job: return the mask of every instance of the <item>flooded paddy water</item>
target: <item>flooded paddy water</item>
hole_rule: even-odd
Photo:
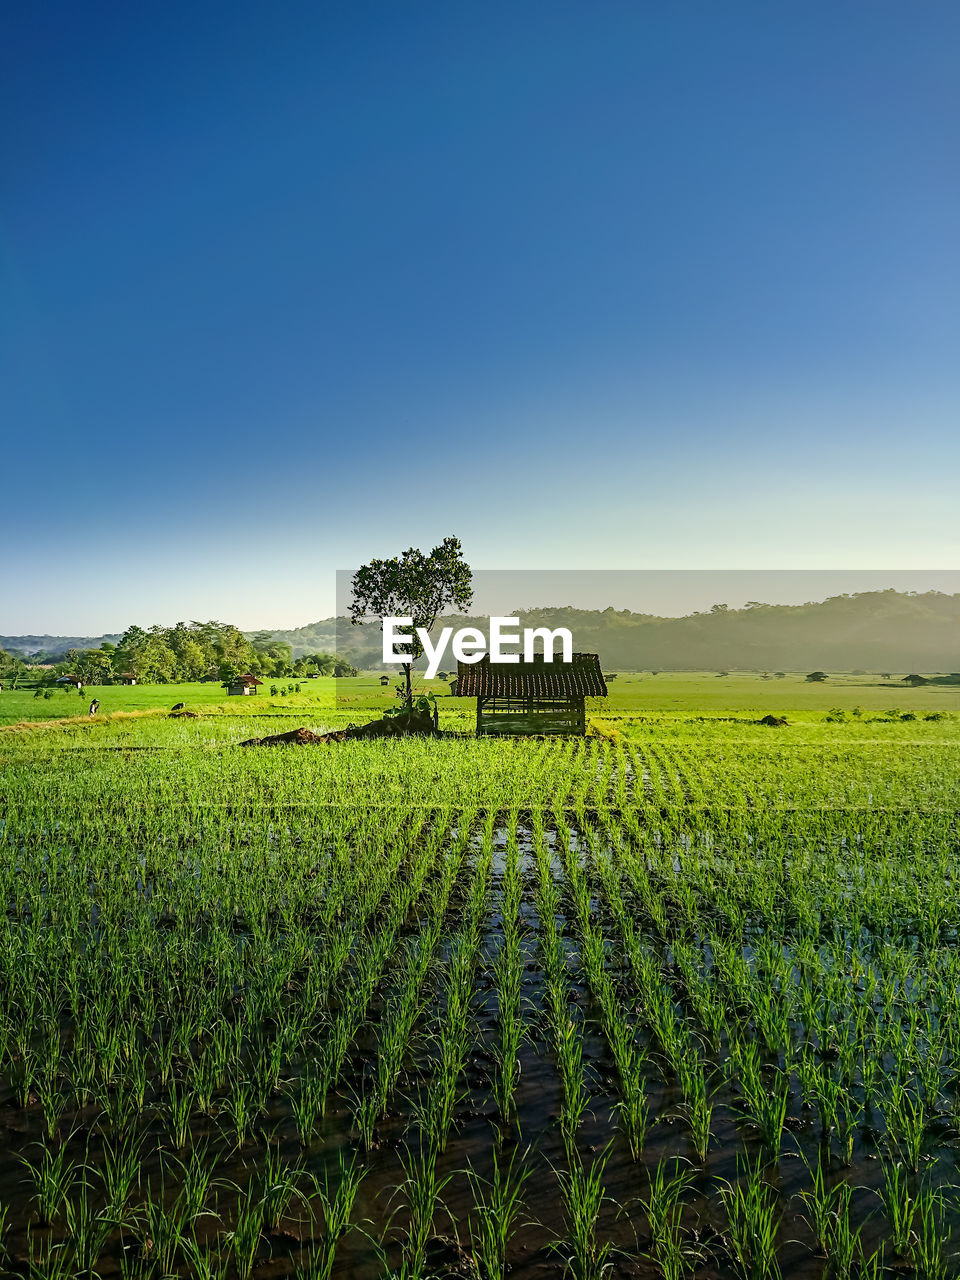
[[[0,1266],[11,1276],[577,1277],[952,1276],[959,1270],[960,992],[956,733],[777,738],[729,725],[584,741],[350,743],[337,748],[233,752],[194,721],[121,742],[39,735],[1,746],[0,879]]]

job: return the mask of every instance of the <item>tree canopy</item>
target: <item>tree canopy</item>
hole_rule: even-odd
[[[172,627],[130,625],[115,643],[106,641],[96,648],[70,648],[46,674],[51,682],[64,673],[77,675],[85,685],[107,685],[131,675],[139,683],[156,684],[222,680],[247,672],[260,676],[277,677],[305,675],[312,671],[325,675],[355,675],[356,669],[349,662],[330,653],[306,654],[294,659],[291,645],[262,631],[249,638],[234,625],[213,620],[181,622]],[[0,671],[5,665],[0,657]]]
[[[448,536],[427,555],[415,547],[404,551],[401,556],[388,559],[376,559],[358,569],[352,580],[352,597],[349,610],[352,623],[358,625],[387,617],[411,617],[410,644],[411,662],[403,664],[407,707],[412,706],[411,668],[413,662],[424,653],[415,629],[419,627],[429,632],[443,613],[448,609],[466,610],[472,602],[472,572],[463,557],[461,543],[456,537]]]

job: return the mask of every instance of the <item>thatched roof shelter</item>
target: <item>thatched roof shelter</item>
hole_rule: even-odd
[[[550,663],[540,654],[532,662],[492,663],[487,655],[478,663],[460,663],[454,696],[477,698],[477,734],[583,734],[585,730],[585,698],[606,696],[607,690],[598,655],[593,653],[574,653],[569,664],[556,658]]]

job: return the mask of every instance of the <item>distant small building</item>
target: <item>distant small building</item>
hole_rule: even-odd
[[[248,673],[237,677],[233,682],[226,682],[223,687],[227,689],[229,696],[249,696],[257,693],[259,687],[263,682],[252,674]]]
[[[388,675],[384,674],[380,678],[379,684],[383,687],[388,687],[390,679]]]
[[[539,654],[531,662],[491,663],[488,655],[474,664],[459,663],[454,697],[476,697],[477,707],[476,731],[478,735],[585,734],[585,698],[606,696],[607,690],[597,653],[574,653],[569,664],[559,660],[548,662]]]
[[[78,689],[82,689],[82,681],[78,675],[63,675],[56,680],[55,683],[60,684],[69,684]]]
[[[137,684],[137,678],[135,674],[127,672],[129,673],[123,673],[119,678],[122,685],[132,686]]]
[[[457,692],[458,682],[456,679],[449,682],[449,686],[451,695],[456,696]]]

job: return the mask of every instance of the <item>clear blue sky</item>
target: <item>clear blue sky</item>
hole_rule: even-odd
[[[960,565],[960,322],[959,8],[955,3],[830,2],[429,3],[32,3],[5,6],[0,23],[0,405],[5,441],[0,519],[0,632],[90,632],[209,615],[248,625],[298,625],[332,611],[335,569],[457,533],[478,568],[948,568]]]

